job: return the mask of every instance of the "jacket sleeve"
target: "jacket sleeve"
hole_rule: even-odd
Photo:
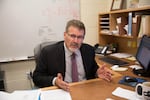
[[[42,87],[52,86],[52,81],[55,76],[50,76],[48,73],[48,59],[47,55],[48,57],[47,52],[44,48],[41,52],[40,56],[36,64],[36,67],[33,73],[33,81],[35,85],[36,86],[41,88]]]

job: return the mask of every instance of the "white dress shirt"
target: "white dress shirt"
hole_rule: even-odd
[[[72,75],[71,77],[72,73],[72,69],[71,58],[72,52],[68,50],[64,42],[65,54],[66,68],[65,76],[64,81],[69,82],[69,83],[72,82]],[[78,74],[79,81],[86,80],[84,67],[83,64],[82,57],[80,51],[81,50],[78,50],[75,52],[76,56],[76,60],[77,64]]]
[[[71,58],[72,52],[68,50],[68,49],[65,44],[64,42],[65,56],[65,58],[66,68],[64,80],[65,81],[69,83],[72,82],[72,69]],[[74,53],[76,54],[76,58],[78,73],[78,77],[79,81],[86,80],[84,67],[83,64],[82,56],[81,55],[80,50],[78,50]],[[53,85],[55,85],[56,77],[55,77],[52,82]]]

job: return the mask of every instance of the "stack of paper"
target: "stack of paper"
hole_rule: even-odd
[[[2,92],[1,90],[0,95],[0,100],[37,100],[37,99],[39,95],[39,90],[27,90],[25,91],[15,91],[12,93]]]
[[[71,100],[71,98],[70,93],[65,91],[61,89],[51,90],[46,91],[42,91],[39,89],[37,90],[25,90],[15,91],[12,93],[2,92],[1,90],[0,95],[0,100]]]
[[[136,93],[133,91],[121,88],[122,87],[118,87],[111,93],[114,95],[119,97],[124,98],[128,100],[140,100],[140,99],[136,97]]]
[[[125,53],[114,53],[109,55],[112,56],[119,58],[127,58],[133,56],[131,54]]]
[[[42,91],[41,94],[40,100],[71,100],[71,98],[70,93],[65,91],[61,89],[56,89],[56,90]]]

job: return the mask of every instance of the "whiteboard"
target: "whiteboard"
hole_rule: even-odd
[[[33,56],[33,50],[37,44],[47,41],[56,41],[63,40],[63,36],[65,29],[66,24],[68,20],[73,19],[79,19],[80,17],[80,0],[0,0],[0,59],[5,59],[20,58],[29,56]]]

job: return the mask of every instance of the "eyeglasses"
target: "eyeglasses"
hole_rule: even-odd
[[[80,40],[84,39],[84,36],[75,36],[77,35],[66,33],[73,39],[75,39],[76,38]]]

